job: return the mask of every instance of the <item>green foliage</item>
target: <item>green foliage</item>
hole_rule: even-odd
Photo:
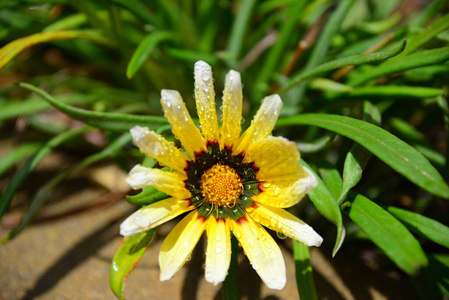
[[[274,134],[284,136],[297,143],[303,162],[318,176],[318,186],[309,194],[310,202],[306,200],[291,211],[299,217],[306,217],[324,238],[324,247],[333,247],[332,255],[344,250],[345,228],[357,254],[367,250],[380,251],[410,277],[422,299],[436,299],[449,292],[448,258],[439,249],[449,249],[447,215],[449,211],[449,111],[447,103],[449,75],[448,15],[446,1],[439,0],[405,9],[400,1],[311,0],[299,1],[229,1],[22,0],[0,2],[0,65],[2,80],[0,95],[0,145],[7,145],[0,158],[0,172],[3,184],[0,199],[0,218],[7,213],[17,194],[26,190],[30,199],[26,204],[18,203],[24,215],[3,241],[12,239],[30,224],[49,201],[53,188],[77,172],[101,161],[116,165],[127,171],[143,158],[130,144],[129,129],[136,125],[145,126],[174,140],[159,103],[161,89],[178,89],[192,114],[194,109],[192,70],[194,61],[204,60],[213,66],[218,107],[225,74],[231,69],[241,72],[244,88],[244,118],[250,121],[262,97],[278,92],[285,104]],[[151,242],[155,230],[126,238],[114,258],[110,286],[117,297],[123,298],[124,281]],[[293,246],[299,293],[303,299],[316,299],[321,295],[314,285],[308,248],[294,242]],[[30,177],[53,150],[71,158],[71,166],[62,166],[34,191],[27,189]],[[231,267],[223,289],[224,299],[237,299],[237,244],[234,239]],[[167,198],[166,194],[150,187],[139,194],[125,198],[130,203],[139,207]],[[87,137],[92,134],[99,134],[103,143],[97,144]],[[360,237],[361,230],[372,243],[366,243]]]

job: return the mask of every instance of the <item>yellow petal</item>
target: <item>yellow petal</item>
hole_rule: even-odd
[[[230,220],[232,227],[232,231],[242,246],[252,266],[256,271],[267,286],[271,289],[281,289],[285,286],[286,278],[285,264],[280,249],[268,232],[260,225],[251,220],[251,218],[242,218],[237,221]]]
[[[185,188],[184,177],[183,177],[177,173],[161,170],[162,169],[147,168],[140,165],[136,165],[129,173],[126,179],[127,183],[134,189],[139,189],[144,187],[151,186],[169,195],[179,199],[186,199],[191,197],[191,193]]]
[[[184,169],[186,166],[189,158],[178,149],[167,141],[164,137],[152,131],[145,127],[135,126],[130,130],[133,140],[134,144],[139,147],[140,151],[144,153],[150,157],[156,159],[159,163],[172,169],[177,170],[181,174],[185,174]]]
[[[194,206],[190,206],[190,201],[175,199],[177,198],[167,198],[169,199],[162,200],[150,205],[144,207],[138,210],[126,219],[120,226],[120,235],[127,236],[142,232],[158,226],[172,219],[181,214],[194,208]]]
[[[262,182],[260,186],[262,191],[257,195],[252,197],[255,201],[275,207],[286,208],[294,205],[298,202],[317,185],[316,177],[307,168],[302,168],[303,173],[298,173],[299,175],[293,180],[290,175],[283,179],[279,177],[275,180]]]
[[[192,159],[195,152],[199,152],[202,150],[206,150],[204,138],[193,122],[183,101],[179,93],[174,90],[161,90],[161,103],[165,113],[164,115],[172,126],[172,131],[175,136],[181,143]]]
[[[226,146],[233,146],[239,137],[241,131],[242,109],[242,99],[243,99],[240,73],[232,70],[226,75],[225,85],[223,93],[222,114],[222,125],[220,129],[220,145],[222,149]]]
[[[238,143],[238,145],[233,152],[234,154],[238,154],[245,150],[248,146],[260,139],[264,139],[270,135],[273,129],[278,118],[282,107],[282,102],[280,96],[276,94],[264,98],[260,107],[256,115],[252,121],[250,126],[241,137]]]
[[[320,246],[323,240],[321,236],[316,233],[309,225],[283,209],[271,207],[258,203],[255,209],[250,212],[250,216],[257,222],[277,232],[280,232],[289,237],[297,240],[308,246]],[[251,206],[255,208],[255,205]]]
[[[207,222],[207,237],[208,237],[205,268],[205,277],[207,281],[216,284],[224,281],[226,277],[229,268],[231,257],[231,244],[229,227],[224,219],[217,219],[213,216],[210,216]]]
[[[275,180],[276,177],[280,177],[284,178],[288,175],[292,175],[295,179],[302,174],[297,174],[299,172],[305,175],[300,166],[298,165],[300,156],[295,143],[281,137],[268,136],[270,137],[257,141],[245,150],[244,163],[254,162],[259,169],[257,175],[257,179],[261,181],[270,180]]]
[[[194,248],[198,242],[206,226],[206,220],[198,215],[196,210],[189,214],[174,227],[162,244],[159,256],[159,263],[161,271],[160,276],[160,280],[163,281],[171,279],[174,275],[184,264],[189,258]]]
[[[202,132],[207,141],[218,142],[218,125],[215,104],[215,93],[213,84],[213,80],[211,68],[208,64],[203,61],[199,61],[195,63],[194,71],[195,87],[195,95],[196,105]]]

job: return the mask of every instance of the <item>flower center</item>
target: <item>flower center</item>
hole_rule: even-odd
[[[205,171],[201,177],[200,183],[201,187],[201,192],[207,202],[215,205],[233,207],[238,199],[242,195],[243,189],[243,185],[242,180],[235,170],[227,165],[219,164],[215,164],[209,169]]]

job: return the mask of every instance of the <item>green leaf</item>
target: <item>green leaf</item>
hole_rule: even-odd
[[[169,197],[168,195],[162,192],[151,186],[150,186],[140,193],[136,195],[130,196],[126,196],[126,199],[130,204],[135,205],[143,206],[148,205],[167,198]]]
[[[136,266],[150,244],[158,228],[153,228],[151,230],[125,237],[117,252],[116,252],[112,261],[110,272],[110,286],[114,294],[120,299],[124,299],[124,281],[129,274]]]
[[[49,141],[37,151],[34,155],[27,159],[23,166],[16,172],[10,181],[2,194],[0,198],[0,220],[4,214],[9,207],[12,199],[16,192],[20,187],[26,178],[44,157],[54,148],[58,146],[66,141],[71,139],[78,135],[82,134],[86,129],[84,128],[80,128],[73,130],[64,132],[53,138]]]
[[[340,195],[342,187],[342,180],[341,176],[339,172],[333,164],[326,160],[322,159],[313,159],[313,162],[318,169],[318,173],[319,173],[321,178],[328,188],[332,194],[335,199]]]
[[[88,39],[96,41],[105,44],[111,44],[109,40],[97,33],[92,31],[81,30],[73,31],[63,31],[47,32],[39,33],[24,37],[13,41],[9,43],[0,49],[0,69],[2,68],[18,54],[27,48],[37,44],[54,40],[59,39]]]
[[[424,87],[408,86],[401,86],[387,85],[385,86],[376,86],[360,87],[355,89],[351,92],[345,94],[345,97],[358,98],[365,98],[369,97],[382,99],[390,97],[399,98],[434,98],[442,94],[444,92],[440,89]]]
[[[128,78],[132,78],[145,62],[152,52],[159,44],[165,40],[171,40],[176,37],[173,33],[169,32],[164,32],[154,32],[149,34],[141,41],[133,55],[128,65],[126,74]]]
[[[330,222],[337,226],[337,236],[335,245],[333,251],[333,257],[337,253],[343,241],[345,235],[345,231],[343,225],[341,212],[336,200],[333,195],[323,181],[315,173],[315,177],[318,179],[318,184],[308,195],[310,199],[320,214],[324,216]],[[308,164],[302,160],[300,162],[301,165],[306,167],[314,173]]]
[[[342,208],[348,215],[369,237],[378,247],[382,249],[389,258],[393,261],[405,272],[410,275],[417,275],[422,267],[426,267],[428,263],[427,258],[419,243],[407,229],[396,219],[390,214],[379,206],[363,196],[350,192],[347,197],[347,201],[342,204]]]
[[[358,143],[354,143],[347,155],[344,163],[343,178],[343,182],[341,192],[337,199],[340,204],[344,199],[351,188],[352,189],[362,178],[362,173],[366,166],[372,154]],[[376,106],[365,100],[364,105],[364,115],[363,119],[368,122],[376,125],[380,125],[381,121],[381,115],[379,111]]]
[[[408,46],[401,55],[404,55],[410,53],[429,42],[434,38],[440,33],[449,28],[449,14],[444,15],[446,16],[440,18],[421,32],[411,38],[410,38]]]
[[[449,187],[435,168],[430,164],[428,160],[412,147],[381,128],[366,122],[343,116],[327,114],[304,114],[280,119],[277,123],[277,128],[296,125],[314,125],[338,133],[351,139],[363,146],[395,170],[420,187],[434,194],[444,198],[449,199]]]
[[[95,154],[89,156],[77,163],[63,170],[43,185],[36,193],[31,200],[18,225],[11,230],[3,240],[3,242],[9,241],[15,237],[34,219],[46,202],[54,187],[75,171],[99,161],[106,158],[114,155],[123,149],[123,147],[131,141],[131,136],[129,133],[125,133],[120,137],[115,140],[109,145],[101,151]]]
[[[233,54],[236,59],[238,59],[245,36],[249,23],[252,14],[251,14],[256,2],[255,0],[244,0],[239,3],[240,7],[237,11],[237,15],[234,19],[232,26],[228,44],[228,51]]]
[[[20,83],[19,86],[36,93],[46,101],[60,111],[75,119],[85,123],[86,124],[101,129],[115,131],[127,131],[134,126],[138,125],[147,127],[154,130],[161,126],[167,125],[168,123],[166,119],[162,117],[152,116],[145,116],[114,113],[107,113],[90,111],[69,106],[58,101],[39,88],[27,83]]]
[[[310,263],[310,257],[309,248],[305,245],[293,239],[293,252],[295,263],[296,277],[296,281],[299,294],[301,299],[310,300],[317,300],[318,298],[313,278],[312,267]]]
[[[425,136],[408,123],[398,118],[391,118],[388,123],[392,127],[392,131],[397,132],[399,136],[412,145],[421,153],[431,162],[442,170],[443,170],[446,163],[445,157],[438,151],[433,148],[426,140]]]
[[[223,284],[223,300],[236,300],[240,299],[239,295],[238,282],[238,261],[239,245],[238,241],[235,237],[231,231],[231,260],[227,275]]]
[[[447,248],[449,248],[449,227],[444,225],[439,222],[419,214],[398,208],[390,206],[386,208],[388,212],[389,212],[405,225],[409,229],[414,232]]]
[[[25,99],[27,100],[13,101],[7,101],[3,103],[0,103],[0,121],[5,119],[28,115],[32,115],[46,109],[51,108],[51,105],[38,99]],[[89,103],[98,98],[96,95],[85,95],[82,94],[78,95],[65,95],[61,96],[58,100],[66,104],[80,104]]]
[[[375,62],[396,56],[404,50],[406,45],[406,41],[404,40],[401,45],[397,47],[390,50],[387,50],[370,54],[349,56],[351,57],[340,58],[323,64],[306,71],[304,71],[290,79],[281,90],[281,94],[287,90],[301,81],[309,78],[314,77],[322,73],[340,68],[345,66],[354,65],[358,65]]]
[[[16,147],[7,153],[3,154],[0,161],[0,176],[1,176],[20,161],[31,154],[31,153],[36,151],[41,145],[42,144],[33,143],[29,143],[31,144],[24,144]]]
[[[382,76],[422,67],[439,64],[443,63],[449,59],[449,47],[442,48],[423,51],[406,56],[402,56],[391,59],[368,71],[356,77],[347,84],[351,86],[357,86],[370,80]]]

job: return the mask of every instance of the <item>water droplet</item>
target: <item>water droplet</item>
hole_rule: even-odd
[[[186,259],[186,261],[190,261],[191,259],[191,255],[188,255]]]
[[[219,254],[223,252],[223,249],[220,247],[216,247],[215,250],[216,254]]]
[[[277,234],[278,238],[282,239],[286,239],[287,237],[285,234],[281,232],[277,232]]]
[[[242,117],[241,122],[240,120],[241,124],[244,124],[246,120],[244,120],[246,119]]]
[[[201,78],[203,81],[207,81],[211,78],[210,77],[207,73],[203,73],[201,76]]]
[[[252,266],[254,270],[258,270],[259,268],[260,267],[256,264],[252,264]]]

